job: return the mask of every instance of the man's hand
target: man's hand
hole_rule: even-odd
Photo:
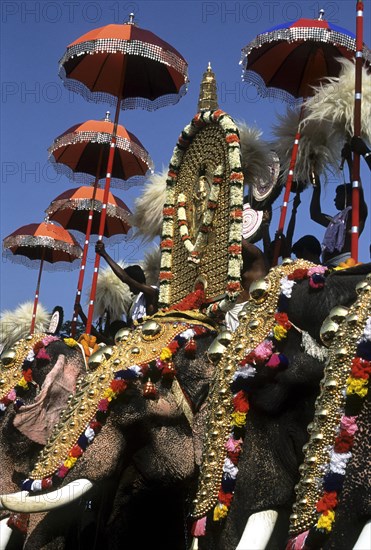
[[[293,208],[296,210],[301,203],[301,201],[300,192],[297,192],[294,198],[293,203]]]
[[[350,143],[351,150],[355,152],[359,155],[363,156],[369,152],[368,148],[364,142],[360,137],[353,136]]]
[[[95,252],[101,256],[104,256],[106,253],[105,246],[103,242],[99,240],[96,244],[95,248]]]

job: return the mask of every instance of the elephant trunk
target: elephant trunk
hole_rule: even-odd
[[[78,479],[57,490],[51,492],[33,496],[29,496],[28,492],[23,491],[18,493],[0,496],[0,501],[2,508],[15,512],[29,513],[44,512],[54,510],[71,503],[80,498],[92,488],[93,484],[88,479]]]

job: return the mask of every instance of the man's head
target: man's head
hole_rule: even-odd
[[[317,264],[320,263],[321,245],[317,238],[311,235],[305,235],[296,242],[292,247],[292,251],[298,259],[302,259],[313,262]]]
[[[146,284],[146,280],[144,272],[142,268],[138,265],[131,265],[133,266],[129,266],[124,270],[129,277],[142,284]],[[140,293],[138,289],[129,285],[130,291],[135,294],[136,294]]]
[[[242,257],[243,263],[241,271],[241,279],[243,288],[248,291],[251,283],[259,279],[264,278],[268,271],[263,253],[256,246],[246,242],[243,239],[242,244]]]

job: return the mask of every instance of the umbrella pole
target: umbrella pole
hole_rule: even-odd
[[[126,61],[124,56],[121,72],[119,92],[117,97],[117,101],[112,135],[111,139],[110,148],[107,164],[107,169],[103,200],[102,210],[100,220],[98,240],[102,241],[104,233],[107,205],[108,200],[114,156],[116,148],[117,131],[124,78]],[[100,255],[96,254],[93,274],[92,285],[90,294],[88,314],[87,322],[85,331],[87,335],[90,335],[93,318],[94,308],[100,260]]]
[[[288,176],[286,182],[285,191],[283,201],[281,208],[280,218],[277,232],[279,237],[281,235],[284,229],[285,222],[290,194],[292,185],[293,179],[294,170],[296,162],[299,145],[299,142],[301,135],[299,130],[304,110],[304,102],[303,102],[300,113],[297,133],[296,133],[290,161]],[[272,266],[276,266],[277,265],[281,247],[281,239],[277,238],[275,242],[274,252]]]
[[[40,284],[43,267],[44,261],[45,250],[43,250],[43,252],[40,264],[39,271],[36,288],[35,294],[34,301],[32,316],[30,331],[30,334],[33,335],[34,333],[36,322],[36,316],[38,304],[39,294]]]
[[[103,154],[103,145],[102,145],[100,153],[94,186],[93,194],[91,202],[91,207],[89,212],[87,228],[86,229],[85,239],[83,251],[76,294],[72,321],[71,328],[71,337],[75,338],[78,315],[79,306],[81,302],[81,297],[83,286],[86,267],[88,251],[90,239],[93,220],[93,211],[94,201],[96,197],[96,193],[98,186],[99,177],[100,173]]]
[[[354,134],[357,138],[361,136],[361,114],[362,92],[362,74],[363,52],[363,1],[357,1],[356,6],[357,13],[356,16],[356,50],[355,73],[355,90],[354,113]],[[359,216],[359,206],[360,166],[360,155],[354,151],[352,171],[352,216],[351,239],[351,257],[358,263]]]

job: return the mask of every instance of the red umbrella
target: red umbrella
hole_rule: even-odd
[[[98,238],[102,240],[105,223],[106,207],[111,179],[117,139],[117,130],[120,108],[143,108],[150,110],[166,105],[177,102],[186,91],[187,75],[187,64],[183,57],[171,46],[152,33],[136,26],[133,21],[134,15],[130,14],[130,21],[123,25],[109,25],[93,30],[79,38],[69,45],[65,54],[60,62],[60,75],[68,88],[82,94],[86,99],[97,102],[108,101],[116,105],[109,157],[107,163],[106,180],[99,234]],[[100,260],[100,256],[96,254],[86,331],[89,335],[91,328]]]
[[[57,222],[66,229],[79,231],[85,234],[89,219],[90,211],[92,216],[91,231],[92,234],[98,234],[99,229],[100,215],[102,208],[104,190],[99,188],[95,191],[93,186],[83,186],[66,191],[54,199],[46,210],[49,219]],[[109,238],[115,235],[122,235],[127,234],[131,227],[128,222],[128,218],[131,213],[129,209],[121,199],[109,192],[107,207],[107,214],[104,232],[104,236]]]
[[[122,109],[142,108],[148,110],[153,110],[166,105],[177,103],[182,95],[186,94],[187,76],[187,63],[177,50],[150,31],[139,28],[133,21],[134,15],[130,13],[130,21],[124,24],[112,24],[92,30],[71,43],[60,62],[60,69],[59,73],[67,88],[84,96],[87,100],[97,102],[106,102],[116,106],[118,97]]]
[[[313,94],[313,86],[318,85],[324,77],[338,76],[341,66],[337,59],[342,56],[352,60],[355,56],[356,50],[355,36],[347,30],[329,23],[323,19],[324,11],[322,9],[318,20],[306,19],[300,19],[288,26],[281,24],[259,35],[242,50],[242,63],[244,71],[243,77],[245,81],[255,84],[262,96],[280,98],[290,102],[299,102]],[[285,190],[278,230],[283,232],[300,137],[299,129],[296,135],[292,152],[290,167]],[[371,63],[371,51],[363,45],[363,54],[367,63]],[[277,263],[280,247],[280,241],[276,242],[273,265]]]
[[[73,262],[82,256],[82,249],[72,235],[66,230],[48,221],[40,223],[34,223],[21,227],[12,233],[3,240],[3,245],[6,250],[5,255],[6,257],[32,267],[36,267],[34,260],[40,260],[38,277],[34,301],[34,305],[30,330],[31,335],[34,331],[39,294],[41,276],[43,268],[48,268],[48,264],[53,264],[57,262],[64,262],[64,266],[68,265],[70,267]]]
[[[109,120],[109,111],[104,121],[91,120],[75,125],[56,138],[49,149],[49,159],[56,171],[81,184],[91,183],[91,176],[100,180],[106,176],[106,168],[114,124]],[[122,125],[118,125],[117,130],[116,153],[113,161],[111,184],[112,186],[126,189],[137,184],[142,183],[149,170],[153,170],[153,163],[148,153],[136,136],[125,129]]]
[[[76,327],[78,316],[78,309],[81,299],[90,239],[91,234],[99,234],[100,216],[102,210],[104,190],[97,188],[96,185],[90,187],[85,186],[75,189],[71,189],[63,193],[54,199],[46,211],[50,219],[59,222],[64,228],[76,230],[85,233],[85,238],[78,282],[71,328],[71,336],[75,336]],[[104,236],[109,238],[115,235],[120,235],[127,234],[130,228],[128,221],[128,217],[131,213],[128,208],[122,200],[109,193],[106,207],[107,215],[105,221]]]

